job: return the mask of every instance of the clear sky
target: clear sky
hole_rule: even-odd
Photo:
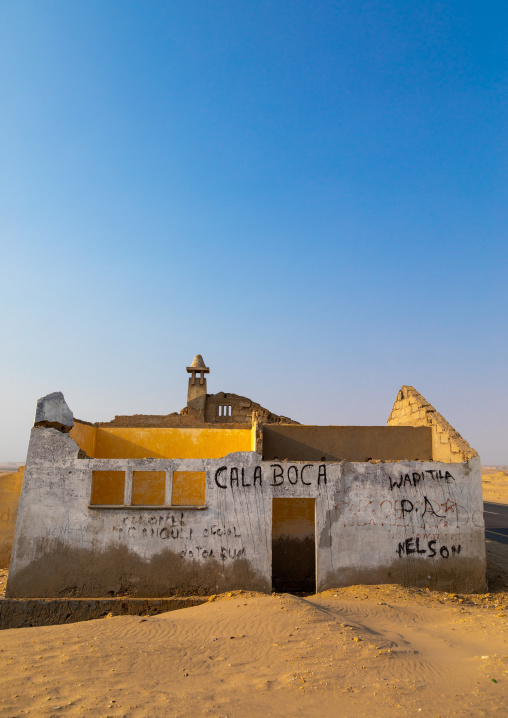
[[[507,290],[508,148],[508,5],[501,1],[313,0],[0,0],[0,88],[1,392],[0,461],[24,461],[37,398],[60,389],[77,417],[96,422],[118,414],[178,412],[186,403],[187,366],[199,352],[211,368],[207,390],[236,392],[306,424],[385,424],[400,385],[413,384],[481,454],[483,463],[508,463],[508,294]]]

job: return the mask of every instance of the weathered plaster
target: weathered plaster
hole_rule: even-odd
[[[73,425],[73,415],[64,398],[62,392],[54,392],[39,399],[36,407],[35,426],[41,426],[52,427],[62,431],[68,432]]]
[[[219,459],[80,459],[80,449],[70,436],[51,428],[35,428],[32,432],[7,589],[8,597],[108,596],[123,595],[152,597],[236,589],[271,591],[272,497],[315,498],[316,512],[317,590],[353,583],[397,582],[452,590],[475,591],[485,590],[485,552],[480,467],[478,457],[464,463],[406,462],[353,463],[267,462],[254,452],[238,452]],[[121,470],[130,478],[133,471],[166,471],[170,484],[173,471],[206,471],[206,509],[200,511],[175,507],[131,508],[90,508],[92,470]]]

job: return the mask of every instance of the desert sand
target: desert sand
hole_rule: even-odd
[[[369,716],[506,716],[508,712],[508,545],[487,541],[490,593],[483,595],[459,595],[390,586],[355,586],[303,597],[286,594],[265,595],[239,591],[214,597],[201,606],[148,617],[110,617],[83,623],[2,631],[0,635],[0,715],[133,717],[160,716],[239,718],[245,716],[315,716],[319,718]],[[492,477],[485,499],[507,503],[506,478]]]
[[[305,597],[284,594],[264,595],[239,591],[215,597],[201,606],[149,617],[114,617],[82,623],[2,631],[0,638],[0,716],[182,716],[212,716],[234,718],[242,716],[418,716],[507,716],[508,705],[508,546],[488,541],[491,593],[483,595],[458,595],[389,586],[355,586]]]
[[[482,468],[482,479],[483,495],[484,501],[491,502],[508,504],[508,473],[503,466],[503,470],[499,469],[492,469]]]

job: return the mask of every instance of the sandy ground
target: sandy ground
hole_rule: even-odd
[[[487,541],[490,594],[480,595],[458,595],[389,586],[355,586],[306,597],[235,592],[216,597],[202,606],[150,617],[113,617],[79,624],[7,630],[0,633],[0,717],[24,716],[177,717],[213,716],[224,718],[283,716],[340,717],[387,716],[504,716],[508,715],[508,545]],[[486,500],[507,503],[506,477],[488,477]],[[0,583],[8,572],[1,571]]]
[[[355,586],[305,597],[282,594],[269,596],[238,591],[215,598],[204,605],[147,618],[115,617],[76,624],[7,630],[0,633],[0,715],[134,717],[157,716],[186,717],[303,716],[330,717],[383,716],[504,716],[508,715],[508,546],[488,541],[490,594],[469,596],[387,586]]]
[[[491,502],[508,504],[508,472],[503,470],[489,469],[482,468],[482,479],[483,495],[484,501]]]

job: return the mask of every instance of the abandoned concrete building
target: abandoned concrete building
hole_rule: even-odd
[[[25,469],[6,595],[12,598],[47,597],[152,597],[206,595],[232,589],[314,591],[354,584],[394,583],[459,591],[484,591],[487,584],[480,460],[476,452],[412,386],[401,387],[386,426],[308,426],[274,414],[244,397],[229,393],[207,394],[208,368],[198,354],[189,368],[188,404],[179,414],[119,416],[109,423],[90,423],[75,419],[60,392],[39,399]]]

